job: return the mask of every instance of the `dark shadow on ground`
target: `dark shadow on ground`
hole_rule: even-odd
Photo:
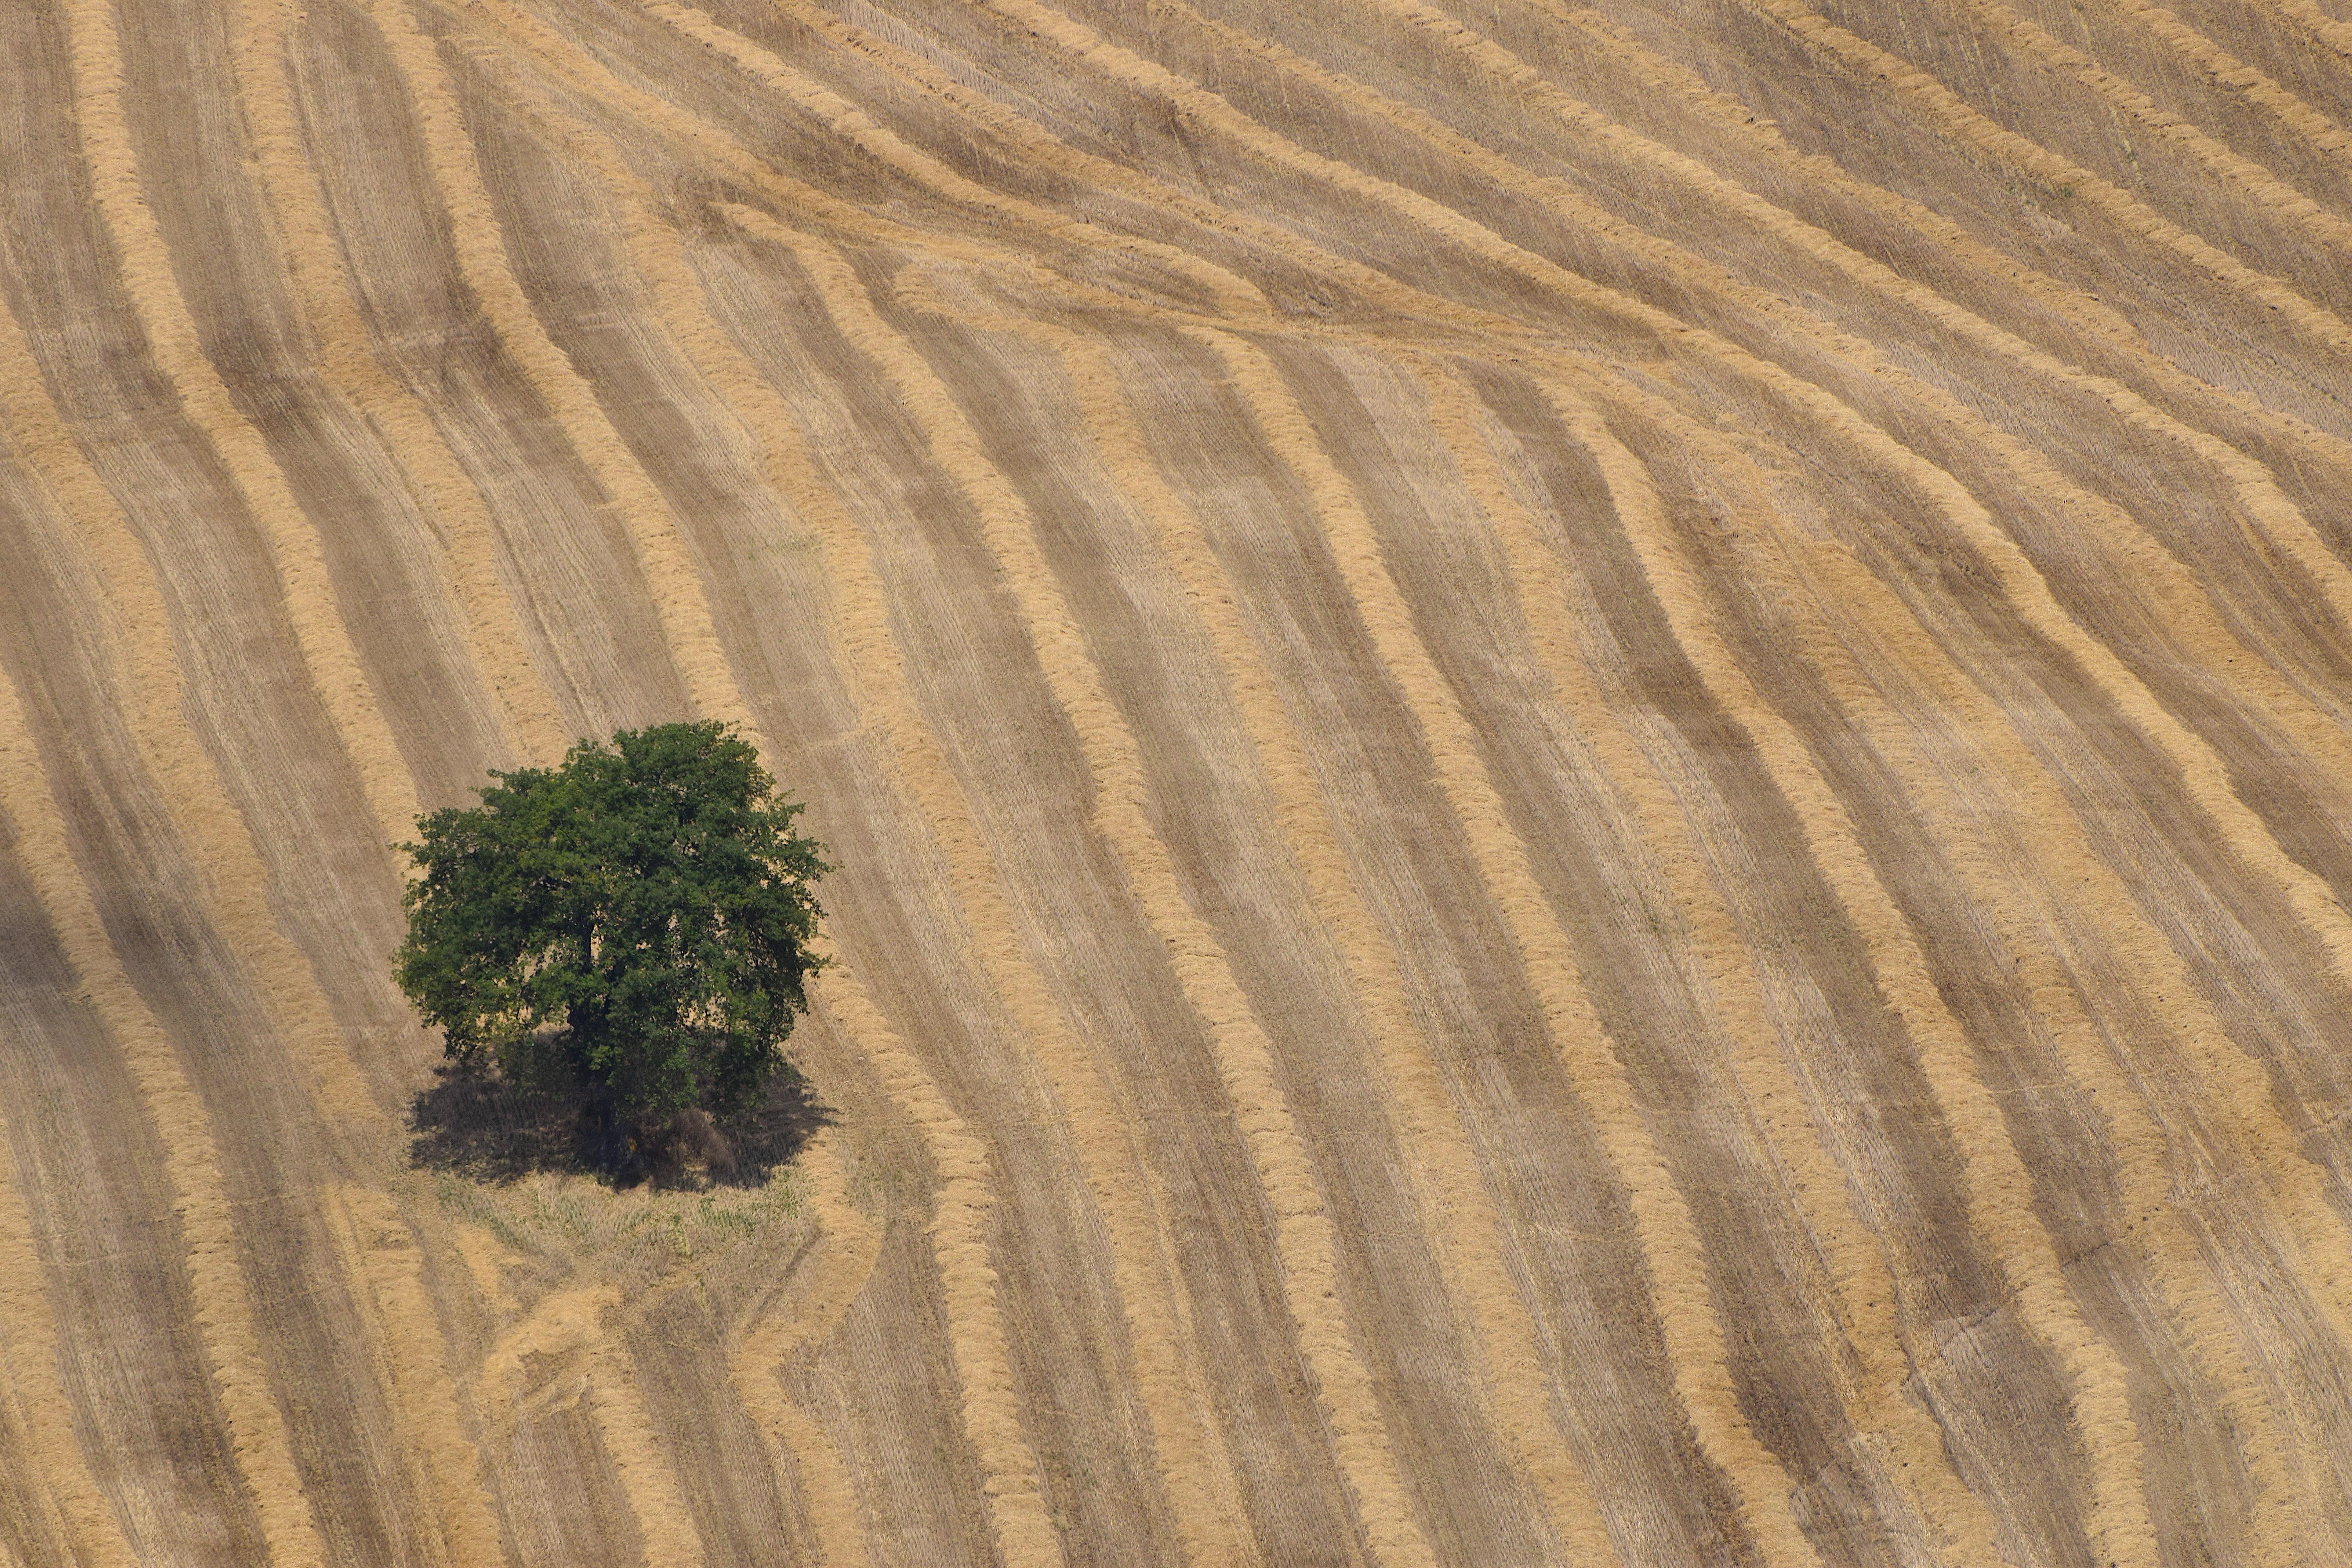
[[[649,1182],[664,1187],[760,1186],[818,1130],[834,1122],[834,1112],[817,1101],[805,1080],[787,1069],[772,1076],[764,1102],[751,1110],[709,1119],[717,1140],[699,1129],[665,1124],[639,1130],[617,1170],[597,1164],[597,1121],[587,1088],[556,1091],[530,1089],[489,1074],[446,1064],[436,1069],[436,1083],[414,1096],[410,1110],[411,1164],[488,1184],[508,1184],[537,1171],[586,1174],[622,1188]]]

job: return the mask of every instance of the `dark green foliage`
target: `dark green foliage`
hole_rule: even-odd
[[[717,722],[662,725],[573,746],[559,768],[499,773],[475,809],[446,808],[419,819],[420,842],[403,845],[419,874],[408,889],[409,934],[396,956],[395,979],[428,1021],[444,1028],[449,1057],[530,1086],[591,1085],[600,1101],[606,1163],[616,1160],[619,1125],[699,1106],[724,1111],[752,1104],[783,1058],[781,1051],[818,959],[809,952],[820,911],[809,885],[826,869],[820,846],[791,830],[801,806],[780,800],[752,746]]]

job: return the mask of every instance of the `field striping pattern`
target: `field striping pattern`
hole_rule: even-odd
[[[2292,1565],[2352,1562],[2352,24],[2311,0],[21,0],[0,12],[0,1564],[1221,1564]],[[428,1149],[438,1048],[390,984],[407,821],[580,736],[693,716],[741,725],[831,847],[825,972],[795,1039],[817,1126],[766,1185],[618,1192],[552,1169],[478,1181]]]

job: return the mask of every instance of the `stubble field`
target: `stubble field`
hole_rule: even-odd
[[[0,36],[0,1565],[1065,1564],[2273,1565],[2352,1562],[2352,29],[2315,0],[10,0]],[[742,725],[830,848],[828,948],[765,1183],[620,1190],[497,1142],[387,978],[412,820],[583,736],[692,716]]]

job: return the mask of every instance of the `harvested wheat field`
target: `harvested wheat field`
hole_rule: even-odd
[[[5,1567],[887,1563],[2266,1566],[2352,1560],[2352,8],[2309,0],[5,0],[0,30],[0,1553]],[[824,972],[749,1176],[616,1185],[563,1158],[564,1129],[455,1078],[389,975],[414,819],[585,736],[690,717],[740,724],[830,848]]]

